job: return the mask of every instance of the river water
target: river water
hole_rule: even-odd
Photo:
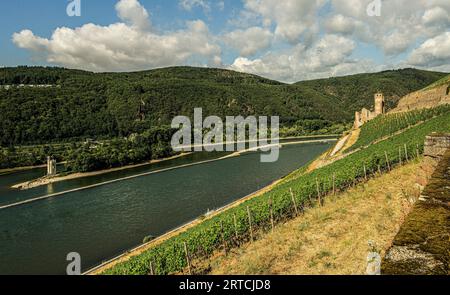
[[[66,264],[66,255],[71,252],[77,252],[81,255],[83,271],[140,244],[145,236],[159,236],[212,210],[226,205],[264,187],[304,165],[331,147],[332,143],[305,143],[285,146],[280,151],[279,161],[273,163],[261,163],[259,152],[244,154],[240,156],[157,173],[99,186],[11,208],[0,210],[0,274],[65,274]],[[9,174],[0,176],[0,206],[115,179],[220,157],[224,154],[200,153],[147,166],[81,179],[66,181],[25,191],[9,190],[10,185],[41,176],[45,172],[43,168]]]

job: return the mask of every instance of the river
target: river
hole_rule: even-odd
[[[71,252],[78,252],[82,258],[82,268],[85,270],[140,244],[145,236],[159,236],[212,210],[226,205],[266,186],[296,169],[301,167],[331,147],[332,143],[306,143],[284,146],[280,151],[279,161],[273,163],[261,163],[259,152],[244,154],[240,156],[171,170],[125,180],[66,194],[11,208],[0,210],[0,274],[64,274],[67,263],[66,255]],[[25,191],[12,190],[8,188],[12,184],[38,177],[44,173],[44,169],[35,169],[0,176],[0,204],[3,205],[129,176],[189,164],[220,157],[225,154],[199,153],[176,159],[141,167],[80,179],[66,181]]]

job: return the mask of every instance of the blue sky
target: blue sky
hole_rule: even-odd
[[[190,0],[81,0],[81,16],[69,17],[66,12],[69,0],[16,0],[3,2],[0,12],[0,66],[33,65],[51,65],[95,71],[131,71],[178,65],[187,65],[225,68],[252,73],[287,82],[292,82],[300,80],[406,67],[415,67],[433,70],[450,71],[450,0],[395,0],[234,0],[230,1]]]
[[[66,12],[66,8],[70,1],[60,0],[16,0],[12,1],[4,1],[0,15],[0,37],[2,52],[0,56],[0,65],[7,66],[30,64],[30,58],[26,50],[18,50],[12,41],[13,33],[26,29],[30,29],[39,36],[49,38],[55,28],[63,26],[74,28],[90,22],[101,25],[106,25],[120,21],[114,8],[118,0],[87,0],[81,1],[82,13],[81,17],[69,17]],[[179,1],[167,0],[141,0],[140,3],[150,12],[152,20],[158,30],[166,31],[183,28],[186,21],[202,19],[208,22],[210,31],[217,34],[223,31],[230,17],[242,10],[242,0],[229,0],[223,10],[211,9],[210,13],[205,11],[202,7],[194,6],[191,11],[186,11]],[[44,62],[41,64],[49,64]]]

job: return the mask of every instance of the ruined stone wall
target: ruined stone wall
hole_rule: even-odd
[[[425,141],[424,150],[424,158],[417,173],[417,178],[416,182],[418,186],[422,189],[426,186],[436,167],[443,156],[448,149],[450,149],[450,134],[445,134],[434,133],[426,137]]]
[[[359,128],[366,123],[385,113],[385,101],[384,96],[382,93],[378,93],[374,95],[375,107],[375,111],[373,112],[365,108],[362,109],[361,112],[356,112],[355,116],[354,127],[355,128]]]
[[[355,118],[354,127],[355,129],[360,128],[362,124],[361,119],[360,113],[358,112],[355,113]]]
[[[412,93],[400,99],[398,106],[391,112],[403,112],[415,109],[429,108],[444,104],[450,104],[450,84],[446,84],[444,85],[427,90],[423,90]]]

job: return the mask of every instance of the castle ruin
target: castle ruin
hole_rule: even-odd
[[[354,128],[359,128],[366,123],[371,120],[372,120],[380,115],[385,114],[386,110],[385,103],[385,99],[383,94],[381,93],[376,93],[374,96],[375,105],[374,110],[375,108],[374,112],[371,111],[365,108],[362,109],[361,112],[357,112],[355,113],[355,117]]]

